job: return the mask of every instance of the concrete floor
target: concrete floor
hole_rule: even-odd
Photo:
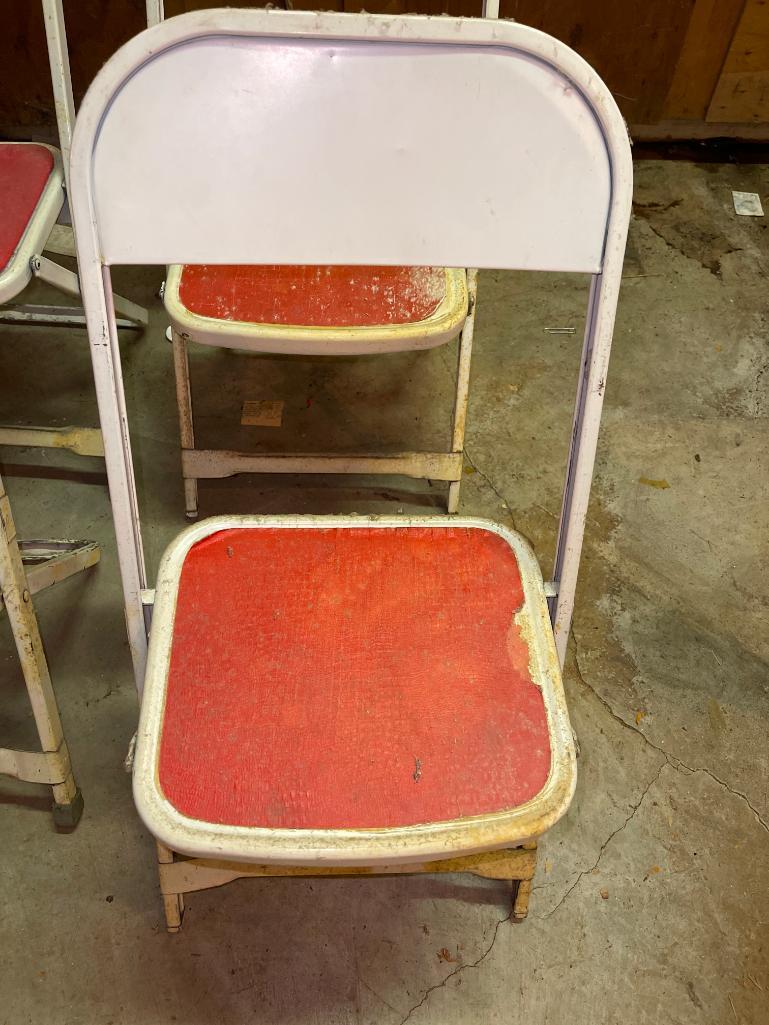
[[[566,683],[572,718],[581,743],[578,791],[568,816],[545,838],[528,923],[510,924],[508,885],[463,878],[244,881],[188,897],[184,930],[173,938],[163,931],[150,838],[138,822],[122,761],[136,722],[136,703],[125,640],[107,494],[99,461],[25,450],[3,450],[2,467],[22,534],[96,538],[105,551],[99,568],[38,597],[37,607],[86,810],[74,835],[55,834],[42,788],[1,783],[3,944],[0,950],[0,1020],[11,1025],[190,1025],[400,1023],[607,1023],[766,1023],[769,1019],[769,794],[767,790],[769,715],[768,391],[767,221],[734,216],[731,188],[769,194],[769,167],[648,162],[637,167],[636,201]],[[584,280],[486,273],[481,280],[462,510],[511,522],[531,540],[547,572],[551,558],[585,300]],[[447,435],[454,350],[313,363],[198,350],[193,359],[200,441],[291,449],[436,445]],[[184,523],[170,353],[156,291],[160,273],[141,269],[117,275],[123,290],[152,307],[152,326],[140,340],[125,334],[123,349],[150,566]],[[1,330],[0,401],[5,422],[97,423],[84,334]],[[442,491],[400,481],[279,480],[239,478],[202,486],[202,514],[226,511],[439,511]],[[33,726],[6,624],[2,622],[0,738],[5,745],[34,745]],[[239,427],[240,404],[247,398],[279,398],[287,403],[281,430]],[[574,326],[575,336],[547,334],[545,328]]]

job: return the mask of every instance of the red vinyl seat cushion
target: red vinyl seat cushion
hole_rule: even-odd
[[[30,221],[54,167],[53,153],[44,146],[8,143],[0,145],[0,270],[8,265]]]
[[[464,527],[247,528],[222,530],[193,545],[181,570],[160,739],[158,779],[166,799],[185,816],[211,823],[278,828],[380,828],[443,821],[518,807],[542,791],[552,766],[548,724],[541,691],[531,678],[528,645],[513,617],[525,600],[516,555],[505,540],[490,530]]]
[[[358,327],[418,323],[430,317],[437,309],[446,294],[446,271],[441,268],[317,266],[265,266],[185,265],[182,271],[179,287],[179,298],[183,306],[197,316],[242,323],[296,325],[312,327]]]

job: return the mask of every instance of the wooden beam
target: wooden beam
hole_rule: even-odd
[[[662,120],[683,119],[703,122],[706,114],[745,4],[745,0],[698,0],[691,16],[671,86],[662,109]]]
[[[765,0],[747,0],[744,9],[706,115],[707,123],[730,122],[756,124],[769,122],[769,3]]]

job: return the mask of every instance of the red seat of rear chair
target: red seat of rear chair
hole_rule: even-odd
[[[436,311],[446,294],[446,271],[441,268],[314,266],[225,266],[187,265],[183,269],[179,286],[179,297],[183,306],[198,316],[243,323],[302,325],[310,327],[352,327],[417,323],[427,319]]]
[[[196,543],[187,554],[181,571],[160,740],[158,779],[166,799],[185,816],[211,823],[270,828],[379,828],[443,821],[518,807],[542,791],[552,766],[548,724],[542,694],[531,678],[528,646],[513,617],[525,601],[517,558],[507,541],[492,531],[465,527],[366,528],[227,528]]]
[[[54,167],[54,156],[47,147],[31,144],[3,143],[0,147],[0,270],[8,265],[32,217]]]

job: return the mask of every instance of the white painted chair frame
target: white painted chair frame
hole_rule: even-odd
[[[81,108],[72,151],[72,203],[134,670],[140,694],[146,668],[148,625],[155,592],[148,590],[111,289],[110,265],[124,263],[310,263],[462,266],[583,272],[593,275],[557,549],[551,616],[557,657],[563,664],[571,618],[630,209],[632,168],[625,125],[609,91],[579,56],[552,38],[522,25],[488,20],[226,10],[191,13],[154,26],[124,46],[98,74]],[[179,928],[182,892],[220,884],[238,876],[342,871],[304,857],[299,873],[275,855],[271,865],[222,864],[174,862],[173,850],[162,842],[159,847],[169,928]],[[420,113],[449,92],[458,123],[473,125],[473,144],[445,159],[419,131]],[[385,210],[366,201],[379,173],[394,199]],[[475,848],[492,860],[503,855],[498,825],[493,841]],[[509,838],[512,846],[534,840],[554,819]],[[530,880],[534,869],[505,866],[498,877]],[[326,112],[322,138],[312,135],[320,109]],[[380,842],[375,871],[389,869]],[[465,869],[495,876],[491,863]],[[412,838],[410,852],[393,861],[418,861]],[[261,517],[259,522],[285,526],[284,517]],[[267,151],[259,143],[266,131],[274,141]],[[176,113],[172,124],[163,116],[170,103]],[[313,189],[302,176],[313,166]],[[200,201],[213,193],[217,206]],[[179,847],[194,856],[193,843]],[[172,143],[177,159],[166,160]]]
[[[570,625],[605,386],[631,201],[632,165],[624,121],[608,90],[584,61],[564,45],[535,30],[509,22],[416,17],[401,18],[229,10],[199,13],[166,21],[132,40],[100,72],[81,110],[73,153],[73,209],[80,240],[81,274],[85,282],[89,332],[114,513],[131,651],[138,688],[142,688],[147,644],[143,597],[147,584],[112,303],[105,291],[111,263],[209,261],[272,262],[362,262],[367,256],[386,262],[462,264],[460,238],[456,233],[439,247],[384,231],[387,219],[374,218],[380,244],[378,249],[350,237],[328,231],[326,224],[309,225],[311,244],[292,243],[275,222],[265,226],[257,243],[248,245],[246,231],[213,247],[198,220],[194,231],[163,216],[165,175],[151,185],[145,178],[150,213],[134,225],[124,213],[105,226],[105,212],[94,207],[95,169],[91,163],[102,114],[128,78],[155,54],[214,33],[262,37],[278,32],[288,38],[319,37],[440,45],[462,44],[468,48],[491,47],[516,52],[545,68],[557,68],[565,99],[580,98],[585,118],[593,118],[606,154],[605,182],[606,211],[598,242],[591,236],[594,248],[549,264],[555,270],[591,272],[592,278],[553,580],[553,624],[559,656],[563,661]],[[548,248],[542,244],[542,234],[571,234],[570,244],[585,237],[585,223],[562,226],[568,210],[553,202],[547,182],[529,182],[520,209],[520,230],[528,228],[532,218],[540,219],[539,251],[517,265],[531,268]],[[501,231],[497,217],[484,217],[465,248],[481,267],[511,264],[503,243],[513,224],[508,220]],[[478,175],[474,185],[483,205],[490,186]],[[483,237],[493,229],[494,242],[484,257]],[[176,244],[168,237],[171,226],[184,235]],[[480,206],[477,200],[463,224],[471,223]],[[132,175],[139,164],[132,158],[125,163]],[[401,229],[413,209],[396,219]],[[152,169],[160,174],[163,159],[157,158]],[[179,186],[177,162],[174,181]]]
[[[147,24],[150,28],[164,20],[164,4],[163,0],[146,0],[146,14]]]

